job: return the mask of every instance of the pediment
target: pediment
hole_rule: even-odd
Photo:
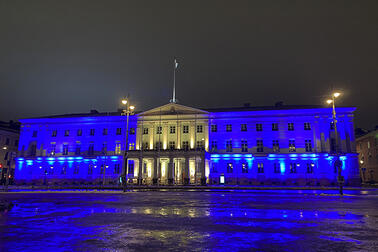
[[[165,115],[183,115],[188,114],[186,115],[195,114],[208,114],[208,112],[203,110],[198,109],[182,105],[175,103],[169,103],[162,106],[148,110],[138,114],[139,115],[144,116]]]

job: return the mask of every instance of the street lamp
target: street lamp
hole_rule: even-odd
[[[338,180],[340,188],[339,189],[340,195],[343,195],[343,188],[344,178],[341,174],[342,170],[342,164],[339,158],[338,138],[337,125],[336,115],[335,104],[335,99],[339,97],[342,94],[338,92],[334,92],[332,95],[332,99],[328,99],[326,102],[328,103],[326,104],[332,104],[332,114],[333,124],[335,135],[335,153],[336,159],[334,163],[334,165],[338,172]]]
[[[131,112],[135,109],[135,106],[129,104],[128,98],[124,98],[121,102],[124,106],[123,115],[126,115],[127,119],[126,120],[126,137],[125,142],[124,161],[124,167],[122,177],[123,192],[124,191],[125,193],[127,186],[126,171],[127,167],[128,149],[128,143],[129,125],[129,116]]]

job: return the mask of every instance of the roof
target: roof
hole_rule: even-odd
[[[323,108],[327,108],[329,107],[318,105],[278,105],[274,106],[250,106],[238,107],[218,108],[208,108],[202,109],[209,112],[223,112],[242,111],[254,111],[275,110],[284,110],[305,109],[312,109]]]

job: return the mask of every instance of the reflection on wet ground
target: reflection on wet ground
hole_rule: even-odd
[[[0,251],[23,251],[30,250],[51,251],[146,250],[214,251],[262,250],[267,251],[349,251],[363,250],[376,251],[378,244],[378,191],[350,191],[342,198],[330,192],[272,191],[195,191],[189,192],[171,191],[139,192],[135,191],[124,193],[23,193],[0,194],[0,198],[14,202],[12,211],[0,213]]]

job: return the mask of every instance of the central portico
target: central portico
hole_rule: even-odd
[[[206,174],[209,173],[209,166],[206,157],[209,146],[208,122],[209,118],[207,111],[184,106],[173,102],[168,104],[137,114],[138,121],[137,122],[135,146],[129,145],[127,165],[127,177],[129,182],[141,184],[206,184]]]

